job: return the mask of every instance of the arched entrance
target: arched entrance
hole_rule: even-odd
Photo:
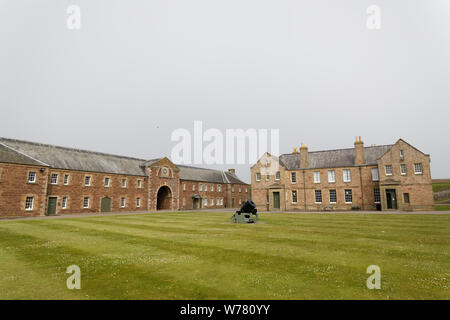
[[[158,190],[157,197],[157,210],[170,210],[171,208],[172,193],[169,187],[165,186],[163,186]]]

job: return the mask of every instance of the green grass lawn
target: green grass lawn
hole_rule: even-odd
[[[442,182],[440,183],[434,183],[432,184],[433,192],[438,192],[450,189],[450,182]]]
[[[354,214],[263,214],[258,224],[240,225],[228,223],[231,213],[186,212],[53,219],[0,221],[0,299],[450,299],[450,215]],[[66,286],[66,267],[74,264],[81,268],[81,290],[69,290]],[[381,269],[381,290],[366,289],[366,267],[377,264]]]
[[[450,204],[438,205],[437,203],[435,206],[435,210],[438,211],[450,211]]]

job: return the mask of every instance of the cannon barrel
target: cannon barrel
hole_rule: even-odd
[[[258,216],[256,206],[256,204],[250,199],[246,201],[245,202],[239,210],[231,217],[231,221],[235,223],[253,223],[257,221],[258,220]]]

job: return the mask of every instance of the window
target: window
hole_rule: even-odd
[[[261,181],[261,173],[256,173],[256,181]]]
[[[89,197],[84,197],[83,202],[83,208],[89,208],[89,204],[90,200],[89,202]]]
[[[203,191],[203,187],[202,184],[199,184],[199,191]]]
[[[344,169],[343,172],[343,181],[346,182],[350,182],[351,180],[351,173],[350,169]]]
[[[141,188],[142,186],[142,180],[138,179],[137,182],[137,188]]]
[[[58,182],[58,174],[54,173],[51,175],[51,184],[57,184]]]
[[[186,185],[184,182],[182,187],[183,191],[186,191]]]
[[[380,189],[379,188],[375,188],[374,191],[374,203],[379,204],[377,203],[381,203]]]
[[[186,200],[183,196],[182,203],[182,205],[185,206],[186,204]]]
[[[205,192],[209,191],[208,190],[208,186],[209,185],[205,184],[204,189]]]
[[[315,190],[315,203],[322,203],[322,194],[321,190]]]
[[[241,193],[241,187],[239,187],[238,192]]]
[[[345,203],[352,203],[352,190],[350,189],[346,189],[345,192]]]
[[[245,193],[247,193],[248,192],[248,188],[246,187],[245,189]]]
[[[423,172],[422,164],[420,163],[416,163],[415,165],[414,163],[414,168],[415,174],[422,174]]]
[[[410,201],[409,193],[404,193],[404,203],[408,203],[409,205]]]
[[[66,174],[64,176],[64,182],[63,180],[64,185],[68,185],[69,183],[69,176],[70,175]]]
[[[207,198],[204,198],[203,201],[203,206],[206,207],[207,207],[208,201],[207,203]]]
[[[221,185],[218,185],[217,187],[217,191],[220,192],[221,192]]]
[[[121,206],[123,209],[126,205],[126,199],[127,198],[123,197],[121,199]]]
[[[329,183],[333,183],[336,182],[335,170],[329,170],[328,173],[328,181]]]
[[[275,175],[275,180],[279,181],[280,179],[280,171],[277,171]]]
[[[371,169],[372,173],[372,181],[379,181],[379,173],[378,168],[373,168]]]
[[[268,181],[270,180],[270,176],[269,173],[266,173],[265,176],[265,180]]]
[[[214,198],[211,198],[210,201],[210,205],[213,206],[214,206]]]
[[[386,165],[385,168],[385,172],[386,176],[388,176],[392,175],[392,165]]]
[[[140,208],[141,204],[141,200],[140,197],[137,197],[136,202],[136,207],[139,208]],[[183,197],[183,202],[185,202],[185,200]]]
[[[106,177],[104,181],[104,185],[105,187],[109,187],[110,185],[110,178],[108,177]]]
[[[26,197],[25,208],[25,210],[29,211],[33,210],[34,201],[34,197]]]
[[[403,160],[404,160],[404,151],[402,150],[400,150],[400,159]]]
[[[292,172],[291,175],[291,181],[292,183],[296,183],[296,172]]]
[[[67,207],[67,198],[65,195],[62,199],[62,209],[66,209]]]
[[[400,167],[401,171],[401,175],[406,175],[407,173],[407,169],[406,164],[401,164]]]
[[[320,183],[320,171],[315,171],[314,174],[314,183]]]
[[[210,190],[212,192],[214,192],[214,185],[211,185]]]
[[[295,203],[293,204],[297,203],[297,191],[293,190],[295,191],[292,191],[292,203]]]
[[[127,179],[123,179],[122,178],[121,183],[122,188],[126,188],[127,184]]]
[[[232,191],[234,194],[235,189],[234,185],[232,185]]]
[[[91,184],[91,176],[86,176],[85,179],[85,186],[90,186]]]
[[[336,190],[329,190],[329,200],[330,204],[336,204],[337,202],[337,195]]]
[[[35,183],[36,181],[36,172],[29,172],[28,175],[28,183]]]
[[[192,191],[195,191],[196,187],[196,186],[194,183],[192,186]]]
[[[241,200],[240,198],[238,202],[240,206],[242,203],[242,199]]]

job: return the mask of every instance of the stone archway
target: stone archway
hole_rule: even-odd
[[[157,193],[157,210],[168,210],[172,209],[171,207],[172,197],[172,193],[169,187],[167,186],[161,186]]]

